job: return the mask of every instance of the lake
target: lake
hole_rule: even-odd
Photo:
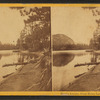
[[[89,52],[85,52],[85,50],[68,50],[64,51],[53,51],[53,61],[52,76],[52,84],[53,88],[52,86],[53,91],[57,91],[62,90],[63,87],[68,85],[78,78],[80,78],[76,76],[78,76],[85,73],[86,72],[87,72],[95,65],[89,65],[74,67],[76,64],[90,63],[93,62],[100,62],[100,54]]]
[[[11,64],[21,62],[27,62],[31,59],[33,59],[33,55],[21,53],[19,52],[14,52],[11,50],[0,50],[0,83],[4,78],[5,80],[6,76],[17,71],[18,69],[19,68],[23,65],[19,65],[15,66],[17,65],[4,67],[2,66],[6,64]]]

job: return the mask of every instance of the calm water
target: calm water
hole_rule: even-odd
[[[100,56],[99,54],[89,53],[91,52],[86,52],[83,50],[69,50],[67,51],[56,51],[58,52],[54,51],[53,54],[53,67],[52,71],[53,75],[52,73],[53,90],[56,91],[60,90],[65,86],[72,82],[76,79],[78,79],[74,77],[76,76],[89,71],[89,69],[93,67],[94,65],[87,66],[86,64],[86,66],[74,67],[74,65],[84,63],[95,62],[99,62],[100,60]]]
[[[14,66],[16,65],[12,66],[4,67],[2,66],[6,64],[11,64],[21,62],[26,62],[31,58],[32,60],[33,56],[31,55],[30,57],[28,54],[24,54],[16,52],[12,52],[12,50],[1,50],[0,53],[0,81],[1,81],[5,78],[3,77],[9,74],[13,73],[17,71],[17,69],[21,67],[21,65]]]

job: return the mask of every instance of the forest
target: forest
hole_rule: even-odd
[[[2,44],[0,41],[0,50],[10,50],[17,49],[16,46],[17,45],[6,43],[7,44]]]
[[[91,47],[89,45],[85,44],[69,44],[67,45],[54,46],[53,49],[54,50],[81,50],[90,49]]]

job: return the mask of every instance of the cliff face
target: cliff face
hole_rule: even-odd
[[[67,36],[63,34],[55,34],[57,35],[53,35],[53,49],[56,50],[62,50],[70,48],[71,47],[67,47],[74,44],[74,41],[70,38]]]

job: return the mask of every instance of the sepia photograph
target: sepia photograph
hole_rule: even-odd
[[[55,91],[100,91],[100,46],[100,7],[90,7],[86,6],[88,7],[52,7],[51,10],[51,20],[52,38],[52,42],[53,52],[52,50],[53,58],[52,77],[52,90]]]
[[[51,51],[51,14],[50,7],[15,7],[10,6],[12,7],[0,7],[0,91],[51,91],[52,89],[52,80]]]
[[[24,7],[26,6],[18,7],[12,6],[10,7],[0,7],[0,50],[0,91],[38,91],[45,91],[56,92],[67,91],[65,92],[72,91],[100,91],[100,81],[99,83],[100,77],[100,7],[78,7],[64,6],[60,7],[52,6],[54,7],[48,6],[44,7]]]

